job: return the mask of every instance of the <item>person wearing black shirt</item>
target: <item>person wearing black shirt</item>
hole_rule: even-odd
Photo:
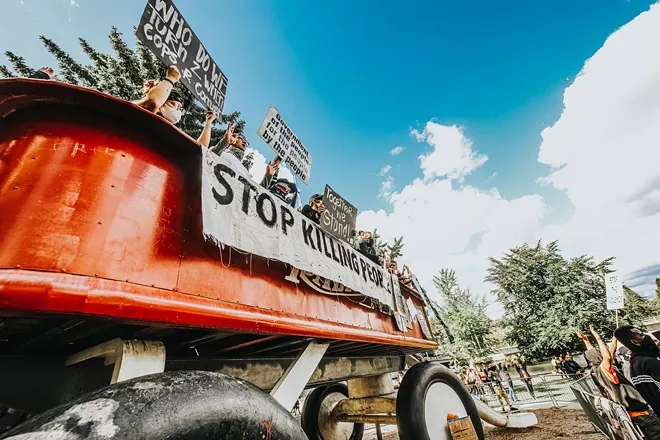
[[[654,340],[637,328],[629,326],[623,326],[615,330],[614,335],[617,340],[628,348],[632,353],[630,359],[630,373],[632,382],[635,387],[649,404],[656,414],[660,414],[660,362],[658,358],[660,351]]]
[[[597,342],[598,348],[593,347],[587,337],[578,331],[575,332],[584,342],[586,347],[585,358],[592,364],[591,375],[594,382],[601,392],[603,396],[625,407],[632,421],[642,432],[646,439],[660,439],[660,421],[640,392],[624,375],[616,366],[614,362],[614,353],[616,349],[616,338],[611,348],[606,346],[594,327],[590,325],[591,332]]]
[[[358,251],[363,255],[368,258],[376,264],[380,264],[379,258],[376,250],[374,245],[373,234],[368,231],[359,231],[359,240],[357,246]]]
[[[323,196],[320,194],[314,194],[309,198],[309,203],[303,206],[301,213],[314,222],[314,223],[319,224],[321,215],[325,211],[325,207],[322,200]]]

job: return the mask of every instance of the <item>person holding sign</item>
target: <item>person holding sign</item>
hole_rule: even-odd
[[[162,81],[149,80],[145,82],[143,91],[144,97],[133,103],[145,109],[160,115],[172,124],[177,124],[183,115],[183,107],[182,98],[179,93],[175,88],[176,83],[180,77],[180,72],[176,66],[169,66],[166,76]]]
[[[271,193],[291,206],[295,207],[297,196],[297,188],[296,184],[286,179],[278,178],[278,173],[281,162],[281,156],[276,156],[267,166],[263,177],[260,183],[262,187],[268,189]]]

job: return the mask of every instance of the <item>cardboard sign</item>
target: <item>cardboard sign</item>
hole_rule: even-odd
[[[300,140],[285,122],[275,107],[271,105],[261,126],[256,132],[282,159],[285,164],[306,184],[308,185],[312,162],[312,156]]]
[[[450,420],[447,421],[450,431],[452,440],[479,440],[475,430],[470,418],[466,416],[461,418]]]
[[[204,106],[210,108],[220,117],[224,105],[228,79],[214,61],[171,0],[148,0],[137,30],[136,37],[164,64],[177,66],[181,73],[180,81],[187,87]]]
[[[356,225],[357,209],[338,194],[333,189],[326,184],[323,198],[323,202],[326,209],[323,213],[320,220],[320,224],[322,228],[329,233],[347,242],[352,242],[353,235]]]
[[[620,309],[624,307],[624,293],[623,288],[622,281],[620,277],[616,271],[605,275],[606,294],[607,306],[607,310],[613,310]]]

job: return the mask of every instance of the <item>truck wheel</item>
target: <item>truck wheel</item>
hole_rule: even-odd
[[[301,421],[302,428],[310,440],[361,440],[364,432],[364,425],[344,422],[340,422],[330,419],[330,414],[338,402],[348,397],[348,389],[346,385],[342,383],[336,383],[331,385],[319,387],[313,390],[307,397],[303,406]]]
[[[32,418],[5,434],[4,440],[96,440],[119,439],[150,440],[162,439],[179,440],[264,440],[307,440],[301,428],[291,414],[270,396],[251,384],[223,374],[197,371],[175,371],[141,377],[109,386],[85,395],[73,402],[54,408]]]
[[[399,389],[396,403],[398,431],[401,440],[452,440],[447,423],[447,415],[452,414],[460,417],[469,416],[479,439],[484,440],[483,427],[476,407],[470,394],[458,378],[448,369],[438,362],[422,362],[409,369],[404,376]]]

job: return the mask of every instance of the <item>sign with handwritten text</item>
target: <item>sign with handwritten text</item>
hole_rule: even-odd
[[[285,122],[275,107],[271,105],[263,122],[257,133],[282,159],[293,172],[306,184],[308,185],[312,162],[312,156],[300,140]]]
[[[320,223],[321,228],[327,232],[347,242],[351,243],[356,224],[357,213],[357,209],[333,190],[330,186],[326,184],[323,196],[323,202],[326,209],[321,216]]]
[[[613,310],[620,309],[624,307],[624,293],[623,288],[622,281],[618,273],[616,272],[609,273],[605,275],[606,294],[607,306],[607,310]]]
[[[187,87],[204,106],[210,108],[219,116],[222,112],[225,100],[227,85],[227,78],[202,44],[171,0],[148,0],[136,33],[138,39],[164,64],[177,66],[181,73],[180,81]]]

